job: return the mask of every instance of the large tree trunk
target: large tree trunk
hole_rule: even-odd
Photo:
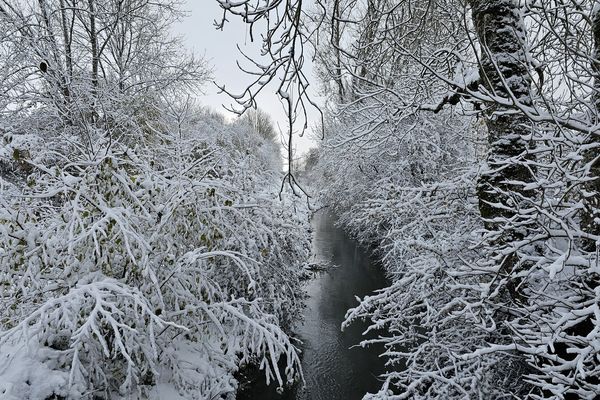
[[[478,184],[479,207],[486,229],[496,236],[494,246],[500,248],[524,237],[525,231],[523,226],[516,227],[524,222],[518,211],[519,205],[534,195],[523,188],[524,184],[533,181],[532,170],[526,165],[529,143],[530,121],[520,113],[510,113],[508,109],[493,102],[487,105],[486,123],[488,132],[489,152],[487,159],[487,170],[481,174]],[[480,81],[487,91],[494,95],[527,105],[531,104],[530,91],[531,82],[525,50],[525,29],[516,0],[468,0],[472,10],[472,17],[481,48],[480,63]],[[515,253],[505,258],[498,272],[503,276],[510,275],[519,262]],[[508,288],[514,299],[514,282]]]

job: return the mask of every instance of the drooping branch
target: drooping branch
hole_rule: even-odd
[[[228,14],[241,18],[248,26],[251,42],[255,41],[255,30],[261,29],[261,55],[267,62],[262,63],[247,55],[240,49],[243,59],[251,64],[250,69],[244,67],[238,62],[240,69],[253,79],[240,94],[228,89],[223,85],[218,85],[219,89],[230,96],[238,106],[225,108],[241,116],[247,109],[256,108],[257,96],[271,86],[282,103],[288,121],[287,128],[287,153],[288,174],[293,175],[293,139],[296,134],[303,137],[309,126],[308,109],[313,108],[320,111],[310,92],[311,80],[305,73],[306,49],[313,33],[304,22],[306,4],[301,0],[268,0],[258,3],[248,0],[232,3],[225,0],[216,0],[224,12],[220,21],[215,21],[215,28],[222,30],[226,26]],[[295,179],[289,179],[289,184],[293,188]],[[298,132],[294,131],[299,124]]]

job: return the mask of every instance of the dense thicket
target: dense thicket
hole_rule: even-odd
[[[179,15],[174,1],[73,0],[44,0],[19,2],[0,1],[0,273],[0,397],[10,399],[85,398],[181,398],[208,399],[231,397],[238,385],[233,375],[244,364],[255,364],[265,371],[267,380],[283,384],[300,373],[296,350],[283,330],[296,316],[300,305],[299,279],[307,252],[306,207],[284,192],[278,197],[282,177],[279,149],[272,137],[246,123],[228,124],[219,116],[194,106],[189,91],[199,89],[210,74],[205,62],[182,53],[180,42],[169,36],[170,25]],[[278,369],[279,360],[288,368]]]
[[[505,0],[460,2],[373,0],[321,2],[318,31],[329,38],[317,44],[319,63],[330,97],[325,139],[312,172],[322,181],[323,198],[341,217],[342,224],[364,242],[375,245],[393,285],[362,300],[359,306],[349,311],[346,324],[364,317],[372,322],[372,329],[381,329],[389,364],[382,390],[372,398],[511,398],[592,399],[600,395],[598,256],[598,87],[598,7],[596,2],[552,1],[524,2]]]

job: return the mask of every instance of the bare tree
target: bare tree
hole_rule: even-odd
[[[113,124],[114,131],[119,131],[118,115],[128,103],[123,96],[142,98],[158,97],[174,88],[195,89],[211,74],[206,63],[184,54],[175,39],[169,37],[169,26],[179,14],[172,1],[150,2],[146,0],[127,1],[117,0],[88,0],[84,7],[69,0],[38,0],[27,7],[17,7],[6,1],[1,2],[2,10],[0,17],[10,34],[3,37],[0,46],[14,53],[12,59],[2,60],[2,73],[0,77],[8,103],[25,104],[32,101],[55,107],[69,123],[87,131],[90,124]],[[133,102],[129,102],[129,107],[135,107]],[[55,30],[60,26],[60,34]]]
[[[270,141],[277,143],[278,135],[273,124],[271,117],[266,112],[259,108],[249,110],[243,114],[240,118],[240,122],[249,125],[256,132],[261,136]]]
[[[256,107],[256,96],[272,84],[275,92],[283,103],[288,122],[287,127],[287,142],[285,147],[287,151],[288,170],[283,183],[287,182],[294,192],[298,189],[307,194],[298,184],[294,176],[293,159],[293,138],[297,125],[301,135],[308,129],[309,123],[307,111],[310,106],[319,109],[310,96],[308,89],[311,83],[303,68],[305,64],[306,49],[315,31],[306,24],[306,5],[303,0],[267,0],[263,2],[248,0],[232,3],[226,0],[216,0],[224,12],[222,19],[216,22],[217,29],[224,29],[229,14],[240,18],[249,25],[250,40],[254,41],[256,37],[255,30],[264,30],[260,40],[261,54],[265,60],[255,60],[242,53],[243,60],[250,64],[251,68],[239,67],[253,78],[241,94],[228,90],[224,85],[219,88],[238,103],[238,107],[230,110],[242,115],[246,110]]]

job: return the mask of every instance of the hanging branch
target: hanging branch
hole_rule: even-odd
[[[305,49],[313,33],[302,21],[305,14],[303,0],[267,0],[258,3],[245,0],[233,4],[226,0],[216,0],[223,10],[221,21],[215,21],[215,27],[220,30],[224,29],[228,14],[241,18],[249,27],[250,41],[255,42],[255,29],[259,27],[265,30],[261,36],[261,56],[267,59],[267,63],[263,64],[251,58],[238,46],[243,58],[251,64],[252,69],[247,69],[238,62],[238,68],[253,78],[241,93],[232,92],[223,85],[217,85],[221,91],[227,94],[237,103],[237,107],[225,107],[230,111],[240,115],[250,108],[256,108],[257,96],[271,84],[278,81],[275,92],[283,104],[287,118],[287,160],[288,170],[282,185],[282,191],[286,181],[296,195],[298,189],[307,196],[309,195],[298,184],[294,176],[293,157],[294,126],[299,122],[303,125],[298,134],[301,138],[308,129],[308,108],[313,107],[319,111],[323,123],[323,114],[309,93],[310,82],[303,69],[305,65]]]

